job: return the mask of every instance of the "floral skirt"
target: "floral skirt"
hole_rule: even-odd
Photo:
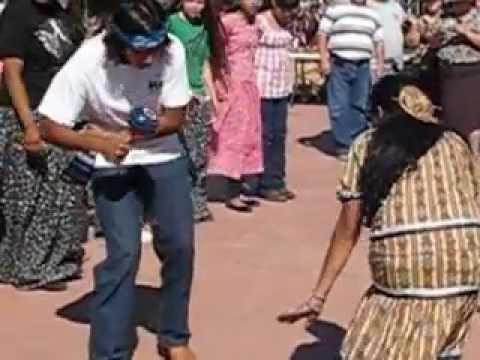
[[[194,211],[194,218],[198,221],[204,219],[210,215],[207,203],[207,176],[208,154],[208,148],[211,138],[212,133],[211,124],[212,108],[211,101],[205,98],[198,97],[194,97],[187,108],[186,119],[186,123],[181,134],[181,139],[186,151],[189,161],[192,184],[192,199]]]
[[[451,359],[460,357],[462,348],[473,316],[477,307],[477,294],[461,295],[438,299],[401,298],[388,296],[371,288],[362,299],[342,345],[341,358],[345,360],[435,360],[445,358]]]
[[[0,135],[0,161],[2,190],[1,197],[3,230],[0,242],[0,282],[29,289],[41,287],[49,283],[70,279],[80,273],[83,256],[82,242],[86,240],[88,223],[85,201],[85,187],[68,179],[63,173],[74,155],[55,147],[50,147],[46,154],[35,156],[28,155],[17,141],[22,132],[17,117],[11,109],[1,108],[0,113],[0,121],[2,128]]]

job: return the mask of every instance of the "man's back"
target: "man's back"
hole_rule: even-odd
[[[380,21],[382,25],[384,37],[385,57],[396,61],[398,65],[403,65],[404,39],[402,31],[402,25],[406,17],[406,13],[396,0],[378,1],[374,0],[368,3],[369,7],[377,12]]]

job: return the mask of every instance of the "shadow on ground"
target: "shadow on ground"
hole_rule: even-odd
[[[317,321],[308,327],[307,331],[313,335],[319,340],[313,343],[299,345],[295,350],[290,359],[291,360],[316,360],[320,359],[325,360],[335,360],[339,359],[339,353],[343,339],[345,335],[345,329],[331,322]]]
[[[156,325],[154,321],[157,317],[151,315],[157,313],[158,309],[158,295],[160,289],[146,286],[138,286],[136,287],[138,301],[136,317],[137,326],[141,327],[151,333],[156,333]],[[60,317],[76,323],[86,324],[90,324],[90,302],[92,298],[92,293],[88,293],[79,299],[59,309],[56,314]]]
[[[331,130],[325,130],[319,134],[309,137],[303,137],[298,139],[298,143],[307,147],[313,148],[329,156],[336,156],[336,147],[334,139]]]

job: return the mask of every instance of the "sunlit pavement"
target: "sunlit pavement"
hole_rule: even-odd
[[[213,206],[215,222],[198,227],[196,273],[192,302],[191,322],[193,335],[192,342],[200,360],[332,360],[361,294],[369,287],[369,275],[366,260],[366,241],[361,241],[348,266],[336,285],[327,302],[322,322],[307,330],[300,325],[288,326],[278,324],[275,320],[277,313],[305,298],[311,290],[325,252],[338,207],[335,197],[335,185],[342,165],[319,150],[328,150],[328,137],[320,134],[328,128],[325,111],[322,107],[297,105],[291,112],[288,157],[288,167],[291,188],[297,192],[298,200],[287,204],[264,204],[251,215],[234,213],[219,205]],[[91,269],[104,256],[103,241],[95,240],[88,244],[84,279],[71,284],[66,293],[18,292],[8,287],[0,287],[0,360],[86,360],[88,336],[88,294],[92,287]],[[155,289],[158,285],[159,266],[150,244],[145,244],[139,276],[139,343],[135,360],[155,360],[155,337],[152,333],[155,316]],[[465,360],[477,360],[480,349],[480,326],[477,320],[468,339]]]

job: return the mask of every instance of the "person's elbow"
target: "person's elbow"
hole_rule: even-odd
[[[361,227],[361,200],[351,200],[343,203],[337,223],[337,231],[341,231],[341,235],[338,238],[353,245],[356,244],[360,235]]]

